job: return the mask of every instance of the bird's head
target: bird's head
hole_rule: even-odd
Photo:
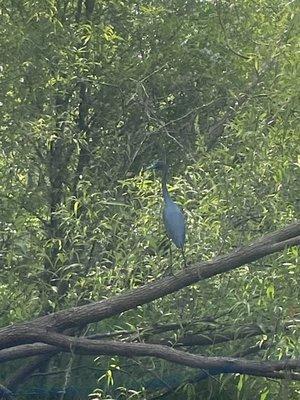
[[[151,165],[146,168],[146,170],[149,170],[162,171],[166,169],[166,163],[164,161],[160,160],[155,160],[157,161],[154,161]]]

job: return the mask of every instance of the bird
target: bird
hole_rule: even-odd
[[[184,249],[186,228],[185,219],[184,215],[180,207],[172,200],[168,191],[167,185],[168,171],[168,165],[163,161],[157,160],[148,167],[147,170],[154,170],[162,172],[162,194],[164,202],[163,215],[163,221],[166,231],[168,238],[174,243],[177,248],[181,250],[185,268],[187,266],[186,261]]]

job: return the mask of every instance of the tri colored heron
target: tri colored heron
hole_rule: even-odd
[[[186,262],[184,250],[185,240],[185,231],[186,231],[184,214],[180,208],[171,198],[168,191],[167,187],[168,167],[166,163],[159,160],[150,165],[147,169],[157,170],[162,172],[162,193],[164,201],[163,216],[163,220],[166,231],[168,237],[172,240],[176,247],[180,249],[183,257],[184,263],[185,268],[186,266]]]

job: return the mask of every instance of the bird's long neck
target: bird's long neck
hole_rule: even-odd
[[[167,187],[168,168],[167,166],[166,166],[165,166],[162,172],[162,194],[165,202],[171,201],[171,200]]]

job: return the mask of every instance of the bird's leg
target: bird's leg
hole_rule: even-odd
[[[169,253],[170,257],[170,261],[169,261],[170,263],[166,270],[164,275],[174,275],[172,268],[172,245],[170,242]]]
[[[181,249],[181,250],[184,263],[184,268],[187,268],[188,265],[187,264],[185,256],[184,248]]]

